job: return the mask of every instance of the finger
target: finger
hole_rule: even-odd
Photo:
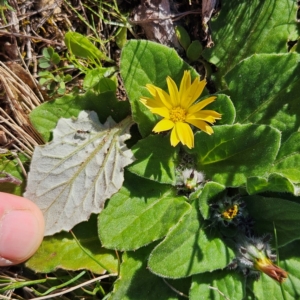
[[[44,227],[45,227],[43,215],[39,208],[32,202],[25,198],[5,193],[0,192],[0,266],[6,266],[20,263],[28,259],[38,248],[42,241],[44,234]]]

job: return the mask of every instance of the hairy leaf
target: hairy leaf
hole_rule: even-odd
[[[194,274],[197,274],[224,268],[234,257],[233,251],[227,247],[220,237],[211,227],[205,228],[206,226],[197,206],[195,200],[190,211],[186,213],[180,221],[167,236],[152,252],[149,259],[149,267],[152,272],[160,276],[172,278],[178,278],[187,277]]]
[[[239,186],[245,184],[247,176],[262,175],[269,169],[277,154],[280,143],[280,132],[274,128],[269,126],[249,124],[244,125],[237,124],[233,125],[214,126],[215,133],[211,135],[201,132],[195,133],[195,148],[188,151],[196,156],[198,170],[202,171],[206,174],[206,178],[227,186]]]
[[[54,131],[53,141],[46,145],[37,147],[33,156],[25,196],[35,202],[43,211],[46,221],[46,235],[50,235],[63,230],[68,231],[75,225],[88,219],[91,213],[98,213],[102,210],[105,200],[110,197],[121,188],[123,181],[123,168],[133,161],[132,152],[128,150],[124,142],[130,137],[128,133],[132,120],[128,118],[117,125],[110,117],[104,125],[100,123],[95,112],[82,111],[76,119],[60,119]]]
[[[169,186],[160,184],[156,182],[147,180],[127,172],[126,171],[124,185],[121,190],[112,197],[105,209],[99,216],[99,235],[104,246],[111,249],[128,250],[134,250],[150,243],[163,237],[167,234],[171,227],[175,225],[190,208],[190,205],[185,201],[185,197],[177,197]]]
[[[299,166],[300,162],[300,132],[296,132],[290,136],[282,145],[272,168],[271,171],[276,172],[280,174],[294,183],[300,183],[300,170]]]
[[[247,178],[247,183],[246,185],[248,194],[251,195],[260,193],[268,191],[275,192],[287,192],[292,193],[296,195],[299,193],[298,188],[297,189],[290,180],[286,178],[279,174],[273,173],[268,176],[268,178],[258,176],[256,177],[251,177]]]
[[[294,53],[286,54],[266,54],[254,55],[244,60],[234,67],[225,77],[229,91],[227,92],[235,106],[236,112],[236,121],[243,124],[251,123],[271,125],[282,132],[282,140],[285,141],[293,132],[297,131],[300,125],[300,118],[299,120],[300,108],[299,104],[300,98],[299,88],[300,80],[300,54]]]
[[[73,271],[83,269],[87,269],[95,273],[100,274],[107,272],[116,273],[118,266],[118,261],[114,251],[103,248],[100,243],[97,233],[96,220],[97,220],[95,215],[93,215],[88,222],[84,222],[76,226],[73,230],[73,232],[77,240],[75,240],[71,233],[62,232],[50,237],[45,237],[37,252],[26,262],[26,266],[37,272],[47,273],[52,272],[59,268]]]
[[[147,262],[149,254],[153,247],[151,244],[150,246],[142,248],[134,252],[128,252],[122,255],[123,261],[120,270],[120,276],[114,285],[114,289],[109,299],[110,300],[140,300],[142,299],[171,300],[182,299],[164,283],[163,279],[151,273],[147,268]]]
[[[178,147],[171,147],[169,137],[158,135],[153,136],[151,135],[146,138],[139,141],[132,147],[132,150],[136,159],[136,160],[132,165],[128,167],[129,171],[140,176],[163,183],[175,185],[176,181],[175,173],[175,169],[179,150]]]
[[[279,247],[296,240],[300,239],[300,225],[299,221],[300,217],[300,204],[290,201],[278,198],[268,198],[256,195],[243,198],[246,203],[247,210],[255,222],[255,228],[257,232],[261,235],[274,232],[274,225],[277,232],[278,243]]]
[[[218,270],[213,272],[194,275],[192,279],[192,284],[190,292],[190,300],[198,300],[200,294],[202,299],[218,300],[229,299],[244,299],[244,279],[241,274],[233,270]]]
[[[203,54],[205,58],[218,67],[218,77],[223,76],[233,67],[242,60],[256,53],[280,53],[287,51],[287,44],[288,40],[294,40],[298,39],[296,18],[297,8],[297,0],[253,0],[249,2],[242,0],[223,0],[220,13],[216,19],[211,22],[213,39],[215,46],[205,50]],[[265,68],[270,73],[276,74],[273,70],[266,67]]]

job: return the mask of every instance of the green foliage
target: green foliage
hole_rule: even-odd
[[[218,16],[211,24],[215,46],[204,51],[203,54],[204,58],[218,67],[217,77],[219,82],[225,74],[241,61],[254,54],[265,53],[285,53],[287,50],[287,40],[294,40],[298,39],[296,18],[297,6],[297,1],[293,0],[265,0],[267,1],[253,0],[250,4],[242,0],[234,1],[226,0],[222,2],[222,8]],[[268,76],[263,78],[264,80],[272,75],[285,74],[282,72],[271,71],[268,67],[262,68],[268,72]],[[236,76],[240,76],[243,80],[243,74],[235,71]],[[256,79],[253,73],[252,80]],[[274,84],[268,88],[274,88]],[[244,91],[244,95],[250,95]],[[243,101],[243,104],[248,103]]]
[[[97,274],[102,274],[108,271],[110,273],[116,273],[118,268],[118,261],[115,252],[102,247],[97,235],[96,218],[94,214],[88,222],[81,223],[79,226],[74,227],[73,232],[76,238],[76,240],[69,231],[56,234],[50,237],[46,237],[39,249],[32,258],[26,262],[26,266],[33,269],[38,272],[49,273],[61,268],[68,270],[74,270],[87,269]]]
[[[25,165],[29,162],[28,158],[22,155],[18,155],[14,154],[13,156],[9,151],[0,155],[0,180],[4,180],[0,183],[0,191],[17,195],[22,195],[25,185],[24,175],[22,171],[22,167],[21,164]],[[11,177],[14,180],[5,180],[7,176]]]
[[[43,69],[47,69],[48,70],[38,72],[40,77],[39,82],[41,86],[45,86],[48,91],[50,96],[52,96],[56,93],[59,95],[64,95],[66,92],[66,83],[72,80],[72,76],[69,74],[65,74],[63,69],[59,68],[59,66],[61,59],[58,53],[54,51],[53,47],[43,48],[43,57],[39,59],[39,67]]]
[[[171,146],[168,140],[161,136],[149,136],[144,139],[139,141],[134,145],[132,149],[135,156],[137,160],[132,164],[128,168],[131,172],[140,176],[144,177],[163,183],[175,185],[176,183],[176,179],[175,168],[178,163],[177,159],[178,155],[178,149]]]
[[[201,42],[197,40],[193,41],[192,42],[187,49],[187,51],[186,53],[188,58],[191,62],[195,61],[199,59],[202,53],[203,48]]]
[[[182,26],[176,26],[175,30],[177,38],[178,38],[179,42],[184,49],[187,50],[191,43],[191,39],[188,33],[184,27]]]
[[[214,181],[231,187],[244,185],[247,177],[255,175],[264,175],[274,161],[280,145],[280,135],[279,131],[269,126],[249,124],[245,125],[236,124],[232,125],[214,126],[215,133],[211,136],[209,136],[203,132],[196,133],[195,138],[195,148],[188,151],[195,156],[199,170],[204,171],[208,178]],[[264,148],[263,152],[259,151]]]
[[[177,27],[177,33],[190,61],[199,60],[200,54],[217,67],[214,76],[216,102],[207,105],[207,109],[219,112],[223,116],[213,127],[214,133],[210,135],[194,128],[195,145],[193,149],[170,145],[169,131],[156,136],[151,131],[161,118],[153,114],[140,101],[141,96],[150,97],[146,84],[152,84],[168,92],[166,79],[168,75],[179,85],[185,70],[190,70],[192,79],[198,76],[197,72],[177,55],[175,50],[149,41],[132,40],[124,44],[126,38],[125,21],[121,17],[124,27],[118,32],[116,41],[121,49],[120,72],[129,101],[119,102],[115,95],[117,87],[114,67],[104,67],[109,61],[95,41],[76,33],[68,33],[65,39],[71,61],[85,76],[83,84],[86,94],[65,96],[39,106],[30,115],[31,122],[48,142],[51,138],[51,133],[60,118],[73,118],[78,116],[81,110],[94,110],[103,125],[109,116],[119,123],[130,114],[137,126],[128,145],[136,160],[125,169],[123,186],[106,202],[102,212],[98,214],[98,224],[88,222],[77,225],[74,232],[80,243],[68,233],[60,233],[45,239],[41,248],[27,264],[32,270],[49,273],[59,267],[72,270],[87,269],[97,273],[116,272],[117,264],[113,250],[120,251],[120,272],[108,299],[180,299],[179,292],[185,292],[192,299],[295,299],[299,298],[299,268],[300,213],[299,194],[300,174],[299,105],[300,57],[296,46],[293,52],[287,53],[287,41],[298,39],[296,19],[297,2],[293,0],[239,1],[223,0],[220,14],[212,22],[212,30],[215,46],[202,52],[199,41],[191,41],[183,28]],[[289,273],[286,282],[280,285],[273,279],[262,274],[259,279],[252,277],[251,261],[248,261],[250,277],[239,272],[238,260],[231,264],[237,253],[243,254],[239,246],[250,235],[258,238],[275,232],[278,244],[272,239],[272,248],[277,247],[280,255],[278,265]],[[236,219],[237,228],[231,223],[225,227],[211,218],[212,207],[218,203],[225,204],[230,197],[237,197],[241,204],[231,208],[225,215]],[[59,80],[50,72],[60,64],[60,57],[49,47],[40,61],[40,67],[46,68],[52,81]],[[184,171],[188,171],[190,181],[198,174],[205,176],[191,188],[182,181]],[[199,100],[206,99],[209,92],[205,89]],[[95,180],[94,172],[87,172],[86,176]],[[104,139],[101,149],[110,150]],[[123,170],[116,168],[115,172],[122,178]],[[84,159],[83,164],[91,159],[78,152]],[[105,164],[113,166],[115,162],[111,159]],[[60,255],[53,255],[56,248]],[[220,214],[214,217],[225,218]],[[109,175],[105,180],[111,182]]]
[[[40,60],[39,58],[39,67],[44,69],[48,68],[53,65],[58,65],[60,61],[60,57],[58,53],[56,53],[52,47],[48,47],[43,49],[42,53],[44,57],[43,56]]]
[[[222,240],[218,233],[206,224],[201,216],[198,208],[196,202],[194,202],[190,211],[184,215],[182,219],[170,232],[162,243],[157,246],[150,255],[148,264],[151,271],[163,277],[174,278],[184,278],[192,275],[225,268],[234,257],[234,253]]]
[[[300,123],[298,116],[299,114],[299,104],[300,96],[298,92],[298,88],[300,76],[300,55],[296,53],[287,53],[285,54],[262,54],[254,55],[242,61],[226,74],[225,79],[228,84],[228,93],[235,107],[237,116],[236,121],[240,123],[253,123],[270,125],[282,132],[282,138],[284,142],[293,132],[298,130]]]
[[[242,275],[237,273],[232,273],[231,271],[225,270],[221,272],[215,271],[217,272],[205,273],[192,276],[192,283],[190,293],[189,295],[191,300],[195,300],[199,299],[200,294],[202,299],[220,300],[224,299],[224,295],[228,299],[244,299],[245,290],[244,283],[244,279]]]
[[[266,197],[256,195],[243,198],[247,205],[247,209],[255,221],[255,227],[257,231],[261,234],[268,233],[272,233],[274,226],[276,227],[278,243],[278,246],[283,246],[295,240],[300,239],[299,232],[300,226],[299,222],[300,214],[300,204],[291,201],[285,200],[280,198]]]
[[[94,110],[98,115],[100,122],[103,124],[110,115],[117,123],[128,115],[129,111],[129,105],[127,101],[118,101],[114,92],[106,92],[99,95],[94,92],[90,91],[82,95],[66,95],[51,102],[47,102],[41,105],[31,112],[30,117],[31,121],[46,141],[49,141],[51,136],[51,132],[55,127],[59,119],[62,117],[68,118],[73,117],[77,117],[81,110]]]
[[[153,247],[151,244],[151,246],[145,247],[133,252],[128,252],[123,255],[123,261],[120,272],[120,278],[116,282],[114,289],[110,298],[112,300],[126,299],[131,300],[149,299],[166,300],[171,300],[182,299],[176,293],[169,288],[162,278],[156,276],[147,269],[147,259]]]
[[[104,246],[110,249],[129,250],[134,250],[148,244],[165,236],[168,232],[169,228],[175,225],[190,208],[186,202],[184,197],[176,197],[172,192],[167,185],[163,185],[143,179],[129,173],[126,177],[123,188],[111,198],[107,207],[103,213],[99,215],[99,236]],[[130,193],[134,189],[134,196]],[[115,218],[110,218],[112,213]]]

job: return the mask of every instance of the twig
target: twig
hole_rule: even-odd
[[[0,29],[3,29],[11,26],[15,26],[19,24],[20,21],[27,18],[40,13],[47,10],[54,9],[61,3],[54,3],[52,4],[47,6],[34,11],[35,12],[28,13],[25,15],[21,17],[19,17],[17,22],[12,22],[3,26],[0,27]]]
[[[50,44],[58,45],[62,46],[62,43],[61,43],[47,39],[38,36],[34,36],[26,35],[18,33],[8,32],[4,30],[0,30],[0,37],[2,33],[2,35],[5,35],[19,37],[32,39],[37,40],[43,41]]]
[[[209,288],[210,289],[215,290],[222,296],[227,300],[230,300],[228,297],[217,288],[212,286],[208,286]]]
[[[180,19],[181,18],[185,17],[186,15],[193,14],[201,14],[201,11],[197,10],[193,11],[189,11],[181,13],[174,15],[170,15],[165,17],[159,18],[152,18],[141,20],[136,21],[131,19],[129,19],[129,23],[132,24],[138,24],[136,25],[143,23],[150,23],[156,21],[162,21],[166,20],[171,19],[174,21],[176,21]]]
[[[117,276],[117,274],[110,274],[106,275],[100,276],[91,280],[85,282],[74,287],[70,288],[58,293],[45,296],[34,298],[30,299],[33,300],[39,300],[48,299],[59,296],[63,295],[77,289],[90,284],[94,282],[102,280],[102,279],[114,276]]]
[[[169,287],[171,288],[169,289],[171,289],[178,294],[183,297],[188,298],[190,298],[188,296],[181,292],[176,289],[171,285],[163,278],[164,283]]]

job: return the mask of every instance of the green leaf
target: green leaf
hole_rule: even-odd
[[[122,189],[111,198],[103,212],[99,216],[99,221],[98,225],[100,238],[103,244],[106,248],[123,250],[134,250],[148,244],[165,236],[171,227],[175,225],[190,208],[190,205],[186,202],[184,197],[175,197],[169,186],[146,180],[129,173],[127,173]]]
[[[66,87],[64,82],[62,80],[59,84],[59,86],[60,88],[65,90],[65,86]]]
[[[167,236],[153,251],[150,256],[148,265],[151,271],[160,276],[172,278],[178,278],[187,277],[191,275],[196,274],[213,271],[217,269],[222,269],[228,265],[234,257],[233,251],[225,245],[216,232],[212,228],[207,226],[201,216],[195,201],[191,209],[170,232]]]
[[[48,59],[46,58],[40,58],[39,61],[39,67],[45,69],[51,66],[50,65],[50,64]]]
[[[51,47],[46,47],[48,48],[43,48],[42,53],[44,57],[45,58],[49,61],[51,58],[54,52],[54,49]]]
[[[260,196],[251,196],[243,198],[246,203],[247,210],[255,222],[255,228],[260,235],[263,235],[267,233],[274,233],[274,225],[277,232],[278,244],[280,247],[295,240],[300,239],[300,204],[286,200],[281,199],[277,198],[268,198]]]
[[[282,145],[279,152],[271,171],[278,173],[285,177],[294,183],[300,183],[300,167],[299,169],[300,161],[300,132],[296,132],[290,136]]]
[[[54,75],[49,71],[48,70],[44,71],[40,71],[38,74],[39,78],[40,76],[42,80],[43,76],[45,78],[54,80],[55,79]]]
[[[260,299],[289,300],[293,300],[298,298],[289,297],[285,299],[286,298],[283,298],[280,286],[280,284],[278,283],[273,279],[262,273],[259,280],[253,282],[251,288],[256,296],[255,299]],[[285,283],[282,284],[284,290],[285,288]]]
[[[240,274],[235,271],[223,270],[218,270],[211,273],[206,273],[195,275],[193,276],[192,281],[189,297],[190,300],[207,299],[213,300],[234,299],[244,299],[244,284],[245,278]],[[199,299],[199,294],[201,296]]]
[[[214,199],[219,198],[221,194],[225,191],[226,187],[215,182],[209,182],[207,183],[206,183],[199,198],[199,208],[202,215],[204,219],[208,219],[210,216],[210,208],[209,203],[213,201]]]
[[[54,53],[51,58],[52,63],[56,65],[59,64],[60,61],[60,57],[58,53]]]
[[[65,35],[65,43],[68,49],[73,55],[84,58],[88,58],[93,60],[96,59],[99,63],[99,60],[104,58],[105,56],[88,38],[84,36],[77,32],[67,32]]]
[[[203,132],[197,132],[195,135],[195,148],[187,151],[196,156],[198,170],[202,171],[206,174],[206,178],[227,186],[240,186],[245,184],[247,177],[263,175],[269,168],[276,156],[280,143],[280,132],[269,126],[249,124],[245,125],[236,124],[236,125],[213,126],[215,133],[210,136]]]
[[[298,240],[291,243],[284,247],[279,249],[280,266],[288,272],[288,279],[284,282],[282,286],[287,299],[300,299],[300,260],[299,253],[300,241]]]
[[[64,95],[65,93],[65,88],[61,88],[61,87],[57,89],[57,93],[60,95]]]
[[[250,2],[246,2],[243,0],[223,0],[219,16],[211,22],[211,30],[213,34],[214,47],[208,48],[203,52],[203,56],[218,67],[218,76],[222,77],[232,68],[242,60],[256,53],[282,53],[287,52],[287,44],[288,40],[296,40],[298,36],[296,17],[297,9],[297,1],[293,0],[254,0]],[[268,72],[268,76],[272,74],[277,75],[283,75],[284,71],[278,73],[272,68],[277,66],[275,65],[270,69],[265,65],[263,69]],[[257,78],[253,74],[250,74],[253,79]],[[269,77],[261,77],[265,80]],[[251,91],[255,92],[255,89]]]
[[[127,27],[121,27],[120,29],[119,27],[118,33],[117,33],[115,38],[117,46],[121,49],[123,48],[126,43],[127,39]]]
[[[268,191],[275,192],[288,192],[296,195],[298,193],[297,189],[290,180],[286,178],[279,174],[273,173],[268,176],[268,178],[262,177],[256,176],[258,177],[251,177],[247,178],[247,182],[246,187],[248,194],[251,195],[260,193]]]
[[[187,56],[189,60],[193,62],[194,61],[198,60],[200,58],[203,48],[202,44],[198,40],[194,40],[189,46],[187,50]]]
[[[116,80],[114,80],[111,78],[103,78],[94,86],[94,90],[98,93],[111,92],[116,92],[117,87],[116,84]]]
[[[169,76],[179,85],[183,76],[184,70],[191,70],[191,75],[192,79],[199,75],[187,64],[179,57],[175,50],[159,44],[148,41],[136,40],[130,40],[124,47],[121,54],[120,71],[131,105],[133,118],[138,125],[140,131],[143,137],[149,135],[157,122],[160,118],[151,113],[140,101],[141,96],[150,96],[150,95],[146,88],[146,84],[152,84],[161,88],[167,90],[166,78]]]
[[[179,42],[182,47],[183,47],[186,51],[191,43],[191,40],[189,35],[185,28],[180,25],[175,27],[175,32]]]
[[[26,262],[26,266],[37,272],[47,273],[52,272],[59,268],[73,271],[83,269],[87,269],[94,273],[101,274],[106,272],[107,270],[112,273],[117,273],[118,262],[115,251],[108,250],[102,247],[98,238],[97,233],[96,217],[94,214],[89,221],[77,225],[73,230],[74,234],[79,242],[80,246],[78,244],[71,233],[60,233],[50,237],[45,237],[38,251]]]
[[[83,95],[69,95],[62,97],[50,102],[43,103],[31,112],[30,116],[30,120],[46,141],[50,140],[52,130],[54,129],[58,121],[62,117],[77,117],[81,110],[94,110],[98,115],[100,122],[104,123],[110,114],[114,120],[118,122],[125,118],[129,113],[129,103],[126,101],[118,101],[114,93],[112,92],[97,94],[91,91],[89,91]]]
[[[299,104],[300,100],[299,86],[300,82],[300,54],[293,53],[287,54],[265,54],[255,55],[243,61],[228,73],[225,78],[229,89],[228,93],[231,97],[236,109],[237,122],[242,123],[253,123],[270,125],[278,129],[282,132],[282,138],[284,142],[293,132],[297,131],[300,126],[300,108]]]
[[[101,81],[100,80],[104,78],[105,77],[111,76],[116,70],[114,67],[109,68],[105,68],[99,67],[100,68],[90,69],[88,70],[84,79],[83,84],[84,89],[88,89],[91,88]]]
[[[63,230],[67,231],[71,229],[77,224],[88,219],[92,213],[98,213],[103,209],[105,201],[122,187],[124,168],[134,161],[133,154],[124,142],[130,138],[129,130],[133,122],[129,116],[120,123],[115,123],[110,117],[102,126],[95,112],[81,111],[77,119],[72,118],[68,119],[61,118],[53,132],[53,140],[48,144],[41,146],[36,146],[33,155],[24,196],[36,203],[43,212],[45,219],[45,235],[51,235]]]
[[[128,168],[129,171],[140,176],[163,183],[175,185],[176,181],[175,169],[179,150],[178,147],[171,147],[169,137],[164,136],[160,135],[151,135],[146,138],[139,141],[132,147],[132,150],[136,159]]]
[[[153,247],[151,244],[150,246],[142,248],[134,252],[128,252],[123,254],[119,278],[114,285],[114,290],[108,300],[139,300],[143,299],[170,300],[182,299],[179,295],[172,291],[162,279],[152,274],[147,268],[147,262],[149,254]]]
[[[28,160],[29,159],[19,154],[19,159],[8,159],[2,154],[0,158],[0,178],[2,178],[6,177],[6,173],[8,176],[12,176],[12,178],[14,182],[1,182],[0,185],[0,191],[21,196],[25,188],[25,180],[20,163],[20,161],[23,165],[23,166],[27,164]],[[21,183],[20,185],[16,184],[18,181]]]

